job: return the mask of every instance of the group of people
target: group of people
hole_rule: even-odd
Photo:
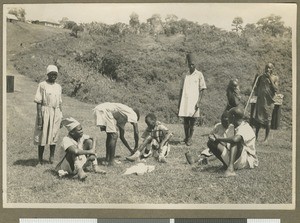
[[[206,157],[214,156],[220,160],[226,170],[224,175],[229,176],[235,175],[235,169],[248,167],[253,168],[258,165],[255,147],[255,142],[258,137],[258,133],[261,127],[266,128],[266,141],[269,133],[270,115],[274,102],[273,98],[278,89],[278,77],[273,74],[273,63],[267,63],[264,75],[258,76],[253,87],[257,96],[257,101],[255,109],[255,133],[250,125],[244,118],[244,111],[242,107],[238,80],[234,79],[229,82],[227,90],[227,105],[221,117],[221,123],[217,124],[207,139],[208,152],[204,151],[200,160],[207,162]],[[60,146],[62,153],[61,159],[56,168],[60,176],[68,174],[81,180],[85,179],[87,170],[97,173],[106,174],[99,168],[95,149],[96,145],[95,139],[83,133],[81,124],[72,117],[63,117],[62,110],[61,86],[56,83],[58,72],[56,65],[48,65],[47,70],[47,80],[39,83],[34,100],[37,106],[37,112],[34,141],[38,148],[38,155],[39,165],[43,165],[43,157],[45,146],[50,145],[50,155],[49,162],[53,164],[59,129],[63,126],[68,130],[68,135],[63,138]],[[101,132],[106,132],[106,157],[102,165],[114,165],[119,162],[115,157],[117,139],[119,138],[131,154],[125,158],[129,161],[135,161],[153,156],[160,162],[165,163],[170,150],[169,142],[173,134],[167,127],[157,120],[156,115],[152,113],[146,114],[145,121],[147,128],[142,136],[143,142],[139,146],[139,137],[138,122],[140,118],[140,111],[120,103],[105,102],[96,106],[93,110],[95,121]],[[184,133],[185,137],[182,142],[191,147],[195,123],[200,113],[201,102],[206,85],[203,74],[196,69],[196,63],[194,54],[187,54],[186,58],[188,69],[184,76],[181,86],[178,116],[183,118]],[[133,126],[134,148],[130,146],[125,137],[125,126],[127,122]],[[188,163],[195,163],[188,156]]]

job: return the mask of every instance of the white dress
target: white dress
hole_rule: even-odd
[[[199,96],[199,91],[205,89],[206,89],[206,85],[203,74],[199,71],[195,69],[195,71],[191,74],[188,72],[185,73],[185,77],[182,86],[182,93],[178,116],[181,117],[199,117],[199,109],[195,110],[195,106],[197,103]]]
[[[56,145],[58,138],[58,130],[59,132],[62,117],[62,113],[60,109],[60,104],[62,103],[61,94],[61,87],[58,83],[50,84],[45,81],[39,83],[36,93],[35,97],[34,102],[42,104],[42,110],[43,126],[42,130],[37,129],[37,124],[38,114],[36,120],[34,136],[34,144],[43,146],[48,145]]]

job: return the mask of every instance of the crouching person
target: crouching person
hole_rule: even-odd
[[[84,171],[88,169],[93,172],[98,173],[105,174],[106,172],[102,170],[98,167],[97,159],[95,149],[95,140],[87,135],[83,134],[83,132],[81,124],[73,118],[69,117],[62,120],[62,124],[66,127],[69,132],[67,136],[62,139],[61,149],[63,153],[63,157],[56,167],[60,177],[61,176],[68,174],[74,175],[73,179],[74,178],[78,178],[79,180],[83,180],[88,176]]]
[[[225,176],[235,176],[236,174],[235,170],[238,169],[249,168],[253,168],[258,165],[258,160],[256,155],[255,142],[255,134],[253,130],[249,124],[243,120],[243,116],[244,112],[242,108],[236,107],[230,109],[228,115],[229,123],[233,124],[235,130],[235,134],[231,137],[222,137],[215,135],[210,135],[209,139],[211,142],[210,151],[223,163],[225,170]],[[229,143],[230,144],[229,148],[221,145],[225,143]]]
[[[168,128],[161,124],[153,113],[149,113],[145,118],[145,121],[147,125],[147,129],[145,131],[142,136],[144,139],[143,143],[139,146],[137,150],[132,156],[126,157],[127,160],[132,161],[136,161],[142,158],[146,158],[152,155],[160,162],[166,163],[166,158],[169,153],[170,149],[169,141],[172,136],[172,132],[169,132]]]

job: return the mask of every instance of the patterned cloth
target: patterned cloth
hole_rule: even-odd
[[[125,124],[128,122],[133,123],[137,123],[137,115],[132,108],[120,103],[113,103],[108,102],[100,104],[93,109],[96,123],[97,126],[106,126],[106,132],[109,133],[116,133],[117,131],[117,127],[120,128],[124,129]]]
[[[271,116],[274,106],[274,96],[278,89],[273,89],[269,79],[266,75],[261,75],[258,80],[257,82],[256,89],[256,93],[257,99],[255,109],[255,121],[263,125],[268,125],[271,120]],[[274,77],[272,74],[271,78]]]
[[[50,84],[45,81],[39,83],[36,93],[35,97],[34,102],[42,104],[42,110],[43,126],[42,130],[39,130],[37,125],[38,119],[38,115],[36,118],[34,137],[34,144],[43,146],[48,145],[56,145],[58,138],[58,130],[59,132],[62,117],[62,113],[59,106],[62,102],[61,95],[61,87],[58,83]]]
[[[154,156],[157,157],[167,157],[170,151],[170,146],[167,141],[166,144],[162,146],[162,148],[158,151],[160,144],[165,138],[169,132],[168,128],[161,123],[162,122],[157,121],[155,126],[154,129],[150,129],[148,126],[147,128],[144,132],[141,137],[145,139],[150,136],[151,136],[152,139],[150,143],[148,144],[143,152],[143,156],[146,157],[147,157],[153,153]]]
[[[205,89],[206,89],[206,85],[203,74],[199,71],[195,69],[195,71],[191,74],[188,72],[185,73],[185,75],[184,79],[182,83],[182,94],[180,104],[178,117],[199,117],[199,108],[196,112],[195,107],[197,103],[199,96],[199,91]]]

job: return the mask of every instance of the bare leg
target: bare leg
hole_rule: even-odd
[[[264,141],[267,142],[267,140],[269,135],[270,129],[270,127],[269,122],[266,126],[265,137]]]
[[[114,165],[114,161],[115,155],[116,146],[118,135],[117,133],[107,133],[107,139],[106,144],[107,150],[109,153],[109,159],[108,161],[110,165]]]
[[[259,123],[254,124],[256,125],[256,129],[255,133],[256,137],[256,140],[258,140],[258,137],[259,131],[261,127],[260,123]]]
[[[189,121],[187,117],[185,117],[184,120],[184,127],[185,137],[184,142],[186,143],[189,137]]]
[[[52,164],[54,160],[54,157],[56,145],[50,145],[50,155],[49,162]]]
[[[227,168],[227,165],[222,158],[221,155],[222,154],[224,149],[227,149],[225,148],[217,145],[220,145],[216,143],[211,141],[208,141],[207,145],[210,150],[222,163],[224,168]]]
[[[238,144],[240,145],[235,145],[231,146],[229,157],[229,162],[228,167],[224,174],[225,174],[226,177],[233,176],[237,175],[236,174],[234,170],[234,162],[240,157],[242,150],[242,145]]]
[[[42,146],[38,146],[38,156],[39,164],[42,165],[43,165],[43,158],[44,148],[46,147]]]

